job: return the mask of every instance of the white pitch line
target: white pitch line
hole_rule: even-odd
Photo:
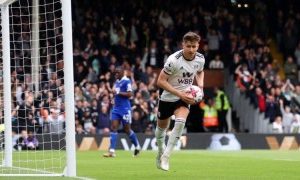
[[[274,159],[272,160],[283,161],[288,161],[295,162],[299,162],[300,160],[288,159]]]
[[[83,177],[75,176],[77,177],[72,177],[72,178],[84,180],[97,180],[92,178]]]

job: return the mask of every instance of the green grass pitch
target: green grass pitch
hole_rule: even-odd
[[[95,151],[77,152],[77,175],[81,177],[85,177],[89,179],[106,180],[182,180],[196,180],[200,179],[225,180],[257,180],[255,179],[285,180],[300,179],[300,151],[282,151],[260,150],[226,151],[215,151],[183,150],[181,151],[175,151],[172,155],[170,162],[170,171],[167,172],[157,169],[155,163],[156,152],[152,151],[145,151],[141,153],[139,157],[133,158],[131,152],[127,151],[117,151],[117,158],[103,158],[102,155],[104,152]],[[74,179],[72,178],[47,178],[43,177],[35,178],[24,178],[0,177],[0,179],[20,179],[24,180],[29,179]]]

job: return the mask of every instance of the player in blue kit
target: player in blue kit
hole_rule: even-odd
[[[132,143],[134,144],[135,148],[134,152],[134,156],[138,155],[140,151],[140,145],[136,135],[131,128],[132,117],[131,116],[131,108],[130,97],[133,95],[132,90],[131,80],[127,77],[125,76],[124,71],[121,67],[117,67],[114,72],[115,74],[116,81],[113,88],[114,98],[114,106],[112,110],[111,117],[111,124],[110,143],[109,152],[103,155],[105,157],[114,157],[116,156],[115,152],[116,142],[117,144],[118,129],[121,122],[122,124],[125,132],[129,137]]]

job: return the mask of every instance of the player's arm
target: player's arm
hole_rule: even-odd
[[[196,75],[196,81],[198,86],[203,89],[204,85],[204,71],[202,70],[203,71],[198,71]]]
[[[160,72],[157,82],[157,86],[173,94],[178,97],[182,97],[181,96],[182,93],[171,86],[168,82],[169,74],[167,74],[164,70],[164,69]]]
[[[204,98],[204,90],[203,92],[204,85],[204,71],[202,70],[203,71],[198,71],[196,75],[196,82],[198,86],[202,89],[203,96]]]
[[[118,96],[119,95],[124,96],[129,98],[134,94],[130,91],[126,91],[128,92],[119,92]]]

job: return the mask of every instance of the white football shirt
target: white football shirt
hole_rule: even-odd
[[[169,74],[168,83],[171,85],[176,89],[180,91],[183,91],[193,84],[194,78],[197,73],[203,71],[205,62],[204,56],[201,54],[197,52],[195,58],[192,60],[186,60],[183,56],[183,50],[181,50],[176,52],[169,56],[165,64],[163,69],[164,73]],[[180,99],[180,98],[169,92],[165,90],[161,94],[160,98],[162,101],[173,102],[174,102]]]

